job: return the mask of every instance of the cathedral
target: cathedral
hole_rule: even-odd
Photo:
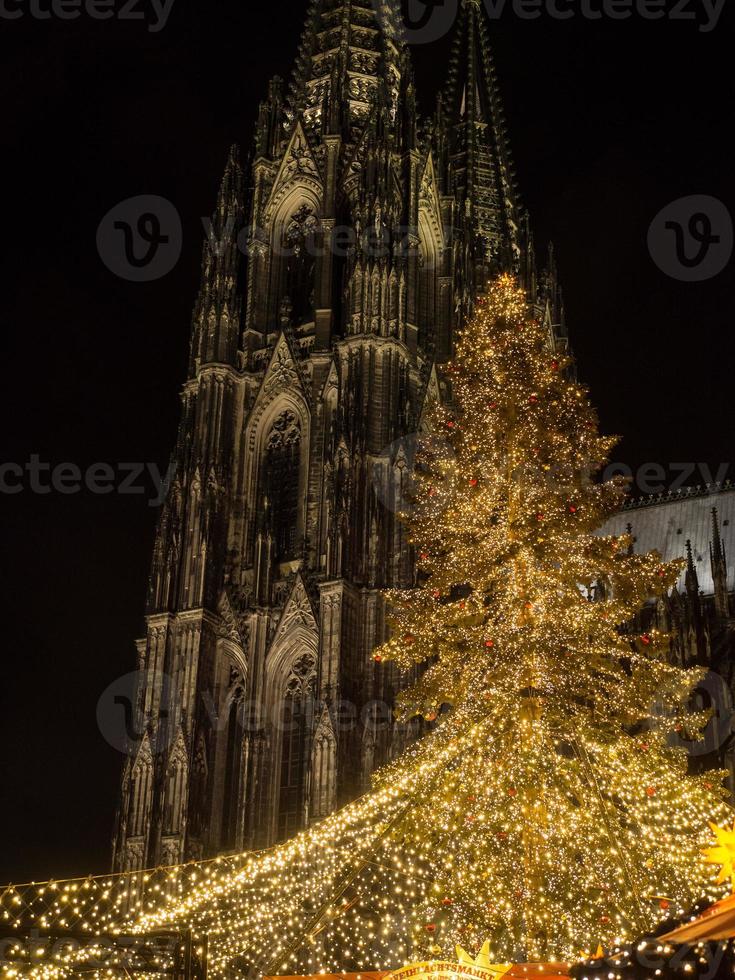
[[[442,396],[441,364],[449,358],[455,332],[491,273],[509,269],[518,276],[557,350],[568,344],[553,252],[542,266],[536,262],[528,219],[519,200],[481,0],[461,0],[443,92],[431,119],[419,119],[411,59],[403,37],[399,0],[311,0],[290,84],[273,78],[259,112],[247,168],[235,146],[230,152],[203,253],[201,286],[192,318],[188,375],[181,394],[181,418],[173,458],[175,474],[157,527],[146,612],[146,635],[137,642],[139,681],[136,727],[141,736],[124,769],[114,844],[114,867],[124,871],[272,845],[331,812],[367,789],[372,771],[400,752],[419,730],[393,722],[391,708],[399,680],[392,667],[375,665],[371,650],[386,637],[381,591],[413,583],[413,557],[398,515],[411,468],[413,439],[427,403]],[[735,493],[725,490],[709,524],[671,539],[693,567],[671,608],[653,610],[685,635],[678,656],[711,659],[732,640],[733,586],[724,555]],[[710,546],[712,598],[705,598],[695,576]],[[625,526],[674,504],[664,501],[620,516]]]

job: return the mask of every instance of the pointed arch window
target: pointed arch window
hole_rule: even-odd
[[[285,225],[282,241],[283,256],[280,295],[282,301],[287,298],[290,304],[293,323],[297,325],[308,322],[313,318],[316,263],[316,237],[318,226],[318,219],[312,208],[304,203],[292,215]]]
[[[188,824],[190,833],[196,837],[200,835],[205,824],[205,811],[207,791],[208,770],[206,745],[203,736],[200,736],[192,767],[192,786],[190,796],[189,819]]]
[[[234,849],[241,844],[239,829],[243,783],[243,742],[245,730],[244,719],[244,690],[238,687],[234,692],[229,706],[224,781],[222,837],[222,846],[224,850]]]
[[[128,827],[128,835],[132,837],[143,837],[147,832],[153,779],[152,762],[149,745],[145,742],[142,747],[132,773]]]
[[[288,410],[281,413],[275,421],[266,441],[264,472],[265,507],[273,538],[276,561],[286,561],[296,557],[298,521],[300,498],[301,429],[299,420],[294,412]]]
[[[418,278],[418,322],[419,344],[426,349],[431,345],[436,332],[436,292],[437,260],[436,247],[433,239],[428,236],[422,235],[420,240]]]
[[[277,834],[279,840],[286,840],[303,828],[305,822],[307,784],[311,750],[313,695],[315,676],[315,658],[310,654],[305,654],[293,667],[285,688],[281,719],[282,737],[279,782],[279,797]]]
[[[164,833],[174,835],[182,832],[183,817],[186,800],[187,782],[187,761],[184,747],[181,743],[176,748],[170,762],[167,775],[166,800],[164,815]]]

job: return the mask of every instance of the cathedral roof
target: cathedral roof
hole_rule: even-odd
[[[683,488],[677,492],[630,501],[623,511],[611,518],[599,531],[603,534],[625,534],[630,530],[635,540],[634,548],[638,554],[657,549],[665,561],[686,557],[686,542],[691,541],[692,553],[700,589],[706,595],[713,595],[714,587],[710,549],[716,546],[714,516],[728,565],[727,582],[729,592],[735,591],[735,486],[727,483],[721,487],[707,488]],[[680,587],[684,587],[684,573],[681,574]]]

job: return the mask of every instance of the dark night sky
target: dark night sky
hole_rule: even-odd
[[[25,463],[34,452],[51,464],[143,461],[165,466],[174,437],[201,251],[201,216],[210,213],[230,142],[249,144],[256,109],[272,73],[289,73],[307,0],[269,3],[177,0],[166,28],[153,34],[140,22],[1,20],[3,126],[5,259],[0,293],[3,424],[0,460]],[[733,261],[716,279],[689,285],[668,278],[653,265],[646,248],[647,225],[664,204],[687,194],[713,194],[734,210],[731,141],[733,125],[732,9],[709,34],[690,21],[521,20],[509,9],[493,27],[496,58],[523,197],[532,214],[539,250],[553,237],[565,290],[569,328],[583,379],[591,385],[605,429],[625,436],[617,457],[630,463],[704,461],[715,467],[733,458],[732,405],[735,308]],[[105,743],[95,723],[95,705],[106,684],[134,667],[133,639],[139,636],[155,513],[144,496],[25,493],[0,496],[3,550],[0,781],[0,882],[106,871],[121,757]],[[140,286],[114,277],[96,255],[95,232],[101,217],[117,202],[140,193],[168,197],[182,214],[184,255],[170,276]],[[427,110],[444,75],[445,44],[414,49],[419,90]]]

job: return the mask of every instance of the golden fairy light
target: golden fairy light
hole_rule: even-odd
[[[274,850],[128,876],[9,890],[1,896],[0,913],[10,927],[73,928],[98,936],[111,932],[187,929],[209,942],[209,969],[217,977],[394,969],[412,960],[450,957],[456,947],[481,950],[488,963],[574,959],[576,951],[630,939],[701,898],[723,894],[700,853],[708,843],[707,821],[723,825],[732,818],[717,776],[688,776],[685,753],[670,746],[670,730],[694,723],[683,707],[697,676],[667,662],[667,637],[656,632],[632,636],[622,628],[646,602],[673,587],[681,567],[654,554],[632,555],[627,537],[597,537],[594,532],[623,502],[622,485],[595,481],[615,440],[601,436],[586,392],[573,378],[568,357],[550,348],[546,329],[529,316],[524,294],[509,275],[494,281],[462,334],[447,373],[451,400],[426,406],[411,512],[405,515],[418,562],[418,587],[388,594],[392,636],[373,656],[420,677],[399,698],[398,715],[439,722],[376,779],[372,792]],[[92,959],[90,952],[59,951],[36,962],[21,951],[5,975],[55,980]],[[729,838],[719,846],[727,850],[727,877],[733,872]]]

